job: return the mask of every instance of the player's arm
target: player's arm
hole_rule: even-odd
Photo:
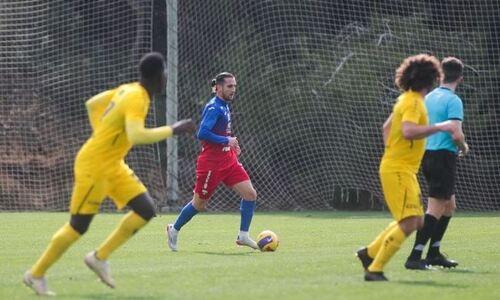
[[[418,125],[422,112],[418,111],[418,106],[411,102],[408,102],[402,109],[402,134],[405,139],[410,140],[422,139],[437,132],[441,131],[445,131],[452,132],[452,128],[451,121],[447,121],[431,125]],[[413,100],[416,101],[421,101],[419,100]]]
[[[406,121],[402,123],[402,133],[404,138],[409,140],[422,139],[437,132],[442,131],[441,128],[443,126],[437,124],[435,125],[420,125],[416,123],[410,121]]]
[[[144,118],[143,120],[131,118],[129,120],[127,117],[126,123],[126,127],[127,137],[132,144],[136,145],[145,144],[149,144],[157,142],[168,138],[174,135],[193,132],[195,130],[195,126],[194,122],[190,119],[184,119],[177,122],[169,126],[164,126],[153,128],[145,128],[144,123]]]
[[[454,130],[454,126],[451,121],[446,121],[432,125],[419,125],[410,121],[406,121],[402,123],[402,127],[403,137],[409,140],[422,139],[437,132],[442,131],[448,132],[453,134]]]
[[[197,136],[198,139],[207,141],[211,143],[226,145],[229,143],[229,138],[226,136],[217,135],[212,131],[219,117],[219,113],[215,107],[211,106],[207,107],[200,124]]]
[[[127,118],[126,123],[126,127],[127,137],[130,142],[135,145],[142,144],[149,144],[157,142],[168,138],[173,135],[173,128],[170,126],[163,126],[155,128],[145,128],[144,120],[129,118]]]
[[[383,135],[383,139],[384,145],[387,145],[388,140],[392,123],[393,113],[391,113],[391,114],[388,118],[384,123],[382,127]]]
[[[115,89],[109,90],[98,94],[86,101],[85,104],[90,123],[93,131],[95,129],[99,122],[107,107],[109,106],[110,102],[114,95],[116,90]]]
[[[465,155],[469,151],[469,147],[465,141],[465,136],[462,129],[463,111],[463,106],[462,102],[460,98],[456,97],[448,104],[447,109],[448,118],[451,122],[453,127],[451,133],[454,143],[458,146],[460,155]]]
[[[195,128],[195,125],[193,121],[189,119],[179,121],[170,126],[164,126],[153,128],[146,128],[145,126],[146,110],[144,100],[143,98],[135,94],[130,94],[127,104],[127,110],[125,116],[125,128],[128,140],[134,145],[143,144],[151,144],[168,138],[176,134],[193,132]]]
[[[458,147],[460,155],[462,156],[467,154],[469,150],[468,144],[465,141],[465,136],[462,129],[462,121],[458,120],[450,120],[450,121],[452,125],[452,138],[456,146]]]

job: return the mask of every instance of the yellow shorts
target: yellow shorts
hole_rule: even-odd
[[[78,162],[75,166],[75,179],[70,206],[70,214],[96,214],[99,210],[101,204],[107,196],[114,202],[118,209],[122,209],[130,200],[143,193],[147,192],[146,188],[130,168],[124,162],[112,172],[106,172],[106,174],[93,173],[89,173],[87,168],[79,167]]]
[[[386,203],[392,215],[397,222],[411,216],[424,216],[423,208],[421,200],[421,194],[419,184],[415,174],[408,172],[381,172],[380,177],[383,191]]]

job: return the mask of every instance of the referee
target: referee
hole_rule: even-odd
[[[463,112],[463,105],[461,100],[455,93],[456,88],[463,80],[463,63],[455,57],[445,57],[441,63],[444,75],[441,85],[426,96],[425,103],[428,113],[430,125],[449,120],[454,124],[453,134],[446,132],[439,132],[427,138],[426,151],[424,155],[422,166],[423,173],[429,187],[428,207],[425,215],[423,228],[417,232],[415,241],[412,251],[405,264],[406,269],[425,270],[430,265],[448,268],[456,267],[458,263],[445,257],[440,251],[440,244],[454,211],[456,207],[455,196],[456,158],[467,154],[469,149],[462,130]],[[430,238],[430,244],[425,261],[421,259],[423,249]]]

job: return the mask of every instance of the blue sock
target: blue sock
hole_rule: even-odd
[[[193,206],[191,202],[189,202],[181,211],[174,225],[174,228],[179,231],[184,225],[190,221],[192,217],[198,213],[198,210]]]
[[[250,224],[252,220],[253,215],[256,204],[256,201],[250,201],[242,199],[241,201],[240,208],[241,216],[240,231],[244,231],[248,232],[249,230]]]

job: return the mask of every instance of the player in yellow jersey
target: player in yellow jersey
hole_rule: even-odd
[[[428,126],[428,119],[424,101],[424,97],[441,77],[442,72],[439,61],[435,57],[423,54],[406,58],[395,72],[395,83],[403,92],[398,98],[392,113],[383,125],[383,134],[385,149],[379,170],[382,187],[386,203],[392,215],[395,220],[370,244],[356,253],[364,268],[366,281],[386,281],[383,271],[384,266],[397,251],[408,236],[423,225],[423,210],[420,197],[420,188],[416,177],[425,149],[425,137],[440,131],[452,131],[453,127],[450,121]]]
[[[155,143],[177,134],[194,132],[195,126],[191,120],[182,120],[172,125],[153,128],[145,128],[145,119],[149,110],[150,98],[155,94],[160,94],[166,83],[164,58],[158,53],[148,53],[139,62],[140,81],[122,85],[115,89],[106,91],[95,96],[86,102],[89,120],[92,128],[92,135],[78,152],[74,166],[75,179],[70,206],[70,221],[60,228],[53,236],[47,248],[35,264],[24,275],[23,281],[39,295],[54,295],[49,289],[44,275],[50,266],[56,262],[64,252],[86,232],[94,215],[98,212],[101,203],[106,196],[112,199],[119,209],[129,206],[130,210],[123,218],[118,226],[98,248],[87,255],[84,260],[87,266],[97,274],[101,281],[113,289],[115,285],[111,276],[107,260],[110,254],[125,242],[151,219],[155,216],[153,201],[146,188],[123,160],[133,145]]]

